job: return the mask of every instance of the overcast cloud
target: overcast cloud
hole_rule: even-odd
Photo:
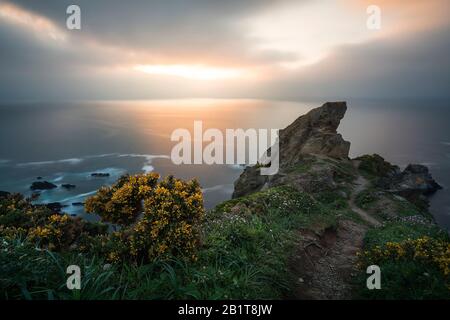
[[[365,1],[292,0],[200,1],[167,1],[69,0],[40,1],[24,0],[8,1],[0,0],[0,102],[26,100],[117,99],[140,99],[194,97],[261,98],[290,99],[339,97],[344,98],[448,98],[450,90],[450,26],[442,12],[450,12],[449,2],[440,0],[422,1],[380,1],[383,25],[380,31],[368,31],[365,24],[367,17]],[[202,80],[189,77],[199,76],[197,70],[189,70],[185,76],[139,72],[139,65],[152,66],[203,66],[220,71],[216,79]],[[82,9],[82,30],[70,31],[65,28],[67,5],[77,3]],[[237,74],[234,78],[221,78],[221,74]]]

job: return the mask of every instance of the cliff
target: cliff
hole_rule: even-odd
[[[385,248],[395,245],[403,255],[403,246],[412,245],[407,241],[437,241],[444,238],[442,253],[450,249],[447,233],[438,227],[428,210],[428,196],[441,188],[424,165],[412,164],[402,171],[378,155],[366,155],[353,159],[348,158],[350,144],[336,131],[347,110],[346,102],[328,102],[300,117],[279,133],[280,171],[274,176],[261,176],[259,166],[247,167],[236,182],[232,200],[218,207],[221,213],[240,215],[244,214],[271,215],[275,211],[281,215],[289,216],[293,224],[300,219],[295,235],[294,248],[288,258],[288,270],[292,277],[295,298],[319,299],[348,299],[356,296],[387,297],[377,291],[368,291],[364,284],[365,263],[385,265],[393,261],[373,258]],[[400,288],[398,283],[383,283],[406,296],[413,293],[407,291],[416,289]],[[392,268],[402,273],[410,261],[406,257],[404,262],[395,262]],[[362,252],[367,252],[367,256],[365,260],[358,256]],[[444,270],[448,270],[449,263],[446,259]],[[361,287],[355,286],[356,281],[361,281]],[[282,199],[281,203],[273,199]],[[397,276],[390,274],[393,280]]]
[[[247,167],[236,183],[234,199],[223,202],[204,215],[202,191],[197,181],[184,181],[170,176],[160,180],[156,173],[122,177],[111,186],[102,188],[86,201],[86,211],[97,213],[120,228],[111,233],[111,224],[95,223],[56,212],[55,208],[35,205],[21,194],[0,193],[0,297],[7,299],[154,299],[361,299],[450,299],[450,241],[448,233],[437,226],[427,208],[427,197],[440,188],[426,167],[413,164],[401,170],[378,155],[364,155],[354,159],[347,157],[350,145],[336,131],[347,109],[345,102],[328,103],[299,118],[280,133],[280,170],[275,176],[260,176],[259,166]],[[81,266],[84,284],[75,296],[66,286],[65,266],[74,264]],[[374,265],[379,267],[382,276],[379,289],[369,290],[367,268]]]

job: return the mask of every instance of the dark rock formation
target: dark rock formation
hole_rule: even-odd
[[[316,155],[323,155],[340,159],[347,159],[350,147],[350,143],[344,140],[340,134],[336,131],[347,110],[346,102],[327,102],[322,106],[310,111],[296,120],[286,128],[280,131],[279,137],[280,163],[283,168],[298,163],[303,155],[315,154]]]
[[[239,197],[254,192],[261,190],[264,186],[268,187],[283,184],[288,180],[297,179],[297,186],[303,185],[306,188],[318,186],[311,186],[309,178],[303,179],[286,174],[287,171],[303,162],[305,157],[314,156],[320,157],[322,156],[337,159],[348,159],[350,143],[344,140],[340,134],[336,131],[347,109],[346,102],[327,102],[322,106],[311,111],[295,120],[291,125],[280,131],[279,136],[280,172],[273,176],[262,176],[260,173],[260,168],[256,166],[246,168],[239,178],[235,183],[233,198]],[[324,186],[332,179],[333,172],[328,172],[330,175],[323,176]]]
[[[262,176],[258,166],[247,167],[235,183],[233,198],[239,197],[279,185],[290,185],[303,192],[312,193],[323,191],[334,191],[339,190],[341,182],[348,182],[352,180],[349,166],[357,168],[371,177],[376,187],[381,190],[399,195],[422,207],[426,207],[428,202],[425,197],[441,188],[431,176],[427,167],[420,165],[410,165],[402,172],[398,166],[391,164],[377,154],[361,156],[351,161],[348,158],[350,143],[344,140],[336,131],[347,109],[345,102],[329,102],[320,107],[312,110],[305,115],[300,117],[285,129],[279,132],[280,171],[276,174],[271,176]]]
[[[376,178],[376,182],[375,183],[378,188],[400,195],[410,200],[412,200],[421,196],[427,196],[442,188],[432,177],[427,167],[419,164],[409,164],[402,173],[399,167],[391,164],[379,155],[375,154],[373,155],[366,155],[356,158],[355,160],[358,164],[358,168]]]
[[[47,181],[36,181],[38,182],[33,182],[31,186],[30,187],[31,190],[48,190],[53,189],[58,187],[54,184]]]
[[[302,299],[351,299],[355,293],[355,267],[359,260],[357,253],[375,248],[374,243],[399,242],[413,235],[417,238],[421,235],[431,237],[437,228],[433,215],[428,211],[428,196],[440,188],[424,165],[409,165],[402,171],[378,155],[366,155],[353,159],[348,159],[349,143],[343,140],[336,130],[345,112],[345,103],[328,103],[298,119],[280,133],[280,166],[277,175],[261,176],[261,165],[247,167],[236,182],[233,198],[244,197],[226,202],[216,207],[217,212],[222,212],[221,219],[227,215],[241,217],[255,213],[259,216],[265,214],[282,213],[293,217],[296,213],[302,217],[301,228],[295,231],[295,252],[290,254],[287,271],[291,276],[295,290],[294,297]],[[366,236],[369,229],[374,232],[373,243]],[[407,259],[413,264],[415,256]],[[315,211],[315,204],[320,204]]]
[[[108,177],[111,175],[108,173],[92,173],[91,176],[94,177]]]
[[[400,190],[409,191],[407,190],[419,191],[425,195],[429,195],[434,193],[438,190],[443,188],[432,178],[427,167],[423,165],[417,164],[409,164],[406,168],[402,173],[400,177],[400,180],[394,187]]]
[[[55,202],[51,203],[45,204],[46,207],[54,212],[60,213],[61,211],[65,206],[64,207],[61,203],[57,202]]]
[[[442,188],[432,177],[427,167],[419,164],[411,164],[406,167],[404,171],[392,177],[389,181],[387,188],[389,192],[399,195],[407,199],[418,207],[425,208],[429,206],[429,201],[427,197]]]
[[[72,189],[76,188],[76,185],[70,184],[62,184],[61,187],[65,189]]]
[[[232,197],[235,198],[239,197],[259,191],[265,185],[269,178],[260,174],[260,168],[254,167],[247,167],[240,176],[234,183],[234,191]]]

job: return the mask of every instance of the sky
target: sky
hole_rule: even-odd
[[[19,101],[48,101],[59,100],[199,98],[248,98],[298,100],[313,98],[446,99],[450,98],[450,20],[447,16],[450,12],[450,1],[446,0],[207,0],[126,1],[111,0],[0,0],[0,102]],[[73,3],[81,8],[81,30],[69,30],[66,25],[66,9]],[[380,8],[381,28],[373,30],[367,27],[367,21],[371,14],[366,11],[371,4]]]

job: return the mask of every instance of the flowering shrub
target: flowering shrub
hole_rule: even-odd
[[[359,253],[359,267],[365,267],[374,264],[380,265],[385,262],[391,261],[408,260],[413,261],[437,268],[446,278],[450,273],[450,244],[448,241],[438,240],[425,236],[414,240],[409,239],[399,242],[388,242],[383,246],[376,246],[369,250]]]
[[[99,215],[103,218],[116,223],[125,222],[126,226],[119,231],[111,234],[108,239],[100,239],[94,246],[106,255],[109,261],[114,262],[124,260],[143,261],[149,261],[162,256],[168,255],[187,256],[195,259],[194,250],[198,243],[198,231],[196,227],[204,215],[203,198],[200,186],[196,180],[186,182],[170,176],[157,183],[158,175],[153,174],[123,178],[107,191],[103,189],[86,203],[91,212],[95,208],[102,208],[107,211],[98,211]]]
[[[95,195],[87,199],[85,206],[86,212],[93,213],[97,213],[105,221],[117,224],[129,225],[135,221],[142,210],[142,201],[151,195],[154,187],[155,187],[159,178],[158,174],[152,173],[150,174],[130,176],[126,175],[120,178],[115,184],[110,187],[103,187],[99,189]]]
[[[158,183],[159,175],[152,173],[133,176],[123,176],[112,187],[103,187],[92,197],[86,200],[86,211],[98,213],[103,220],[120,226],[119,231],[107,234],[105,225],[94,224],[80,219],[54,213],[44,206],[32,205],[29,200],[20,195],[11,195],[0,198],[0,237],[7,239],[21,238],[40,247],[55,251],[72,250],[101,254],[112,262],[127,260],[136,261],[150,261],[158,257],[173,255],[194,258],[194,250],[198,244],[199,238],[197,227],[204,214],[203,196],[197,180],[183,181],[170,176]]]
[[[41,226],[32,227],[28,231],[27,241],[28,240],[46,247],[50,250],[55,250],[57,251],[68,247],[80,238],[83,231],[84,224],[81,220],[72,218],[67,215],[53,214],[48,219],[47,223]]]
[[[450,244],[447,238],[434,238],[424,235],[417,238],[408,238],[404,240],[388,241],[382,241],[377,245],[367,246],[368,250],[358,253],[358,266],[362,269],[357,279],[359,283],[358,296],[362,298],[375,299],[412,299],[416,300],[431,299],[450,299],[449,267],[450,263]],[[377,265],[381,268],[382,278],[381,290],[367,290],[366,285],[367,278],[366,269],[370,265]]]
[[[73,218],[66,215],[56,214],[44,206],[40,206],[32,205],[29,199],[25,199],[21,194],[14,194],[0,199],[0,237],[7,239],[11,239],[22,238],[34,244],[53,250],[67,249],[71,246],[79,242],[86,236],[95,235],[105,233],[106,227],[84,221],[79,218]]]
[[[215,211],[222,211],[224,212],[239,211],[241,215],[245,213],[250,214],[261,214],[265,215],[269,210],[276,210],[286,215],[299,214],[308,214],[306,215],[317,213],[320,211],[320,205],[308,194],[300,192],[289,186],[279,186],[257,193],[252,194],[236,199],[232,199],[217,206]]]
[[[52,213],[52,212],[45,207],[39,206],[33,206],[29,200],[24,198],[22,194],[11,194],[0,199],[0,227],[7,228],[23,228],[27,229],[33,226],[44,223]]]

